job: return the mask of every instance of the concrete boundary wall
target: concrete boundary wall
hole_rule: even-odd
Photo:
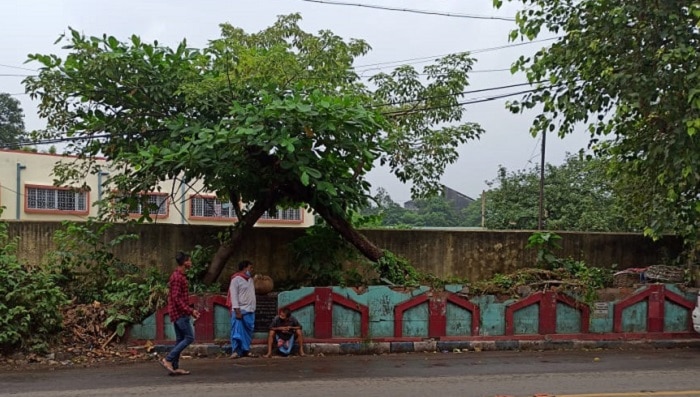
[[[378,246],[406,258],[419,270],[431,273],[441,278],[454,277],[466,278],[471,281],[490,278],[496,273],[510,273],[520,268],[534,266],[536,251],[526,248],[528,238],[534,231],[416,230],[365,229],[361,231]],[[558,256],[584,261],[589,265],[608,267],[615,265],[619,269],[659,264],[678,255],[682,249],[681,239],[671,236],[655,241],[638,234],[560,232],[562,249],[555,252]],[[133,233],[139,236],[139,240],[129,241],[116,248],[115,255],[126,262],[141,266],[156,266],[168,271],[174,267],[174,253],[179,250],[192,250],[195,246],[218,247],[218,235],[225,232],[227,228],[222,226],[157,224],[132,225],[116,224],[109,232],[111,237],[125,233]],[[239,259],[251,259],[256,265],[256,272],[270,276],[277,282],[299,278],[289,244],[305,233],[303,229],[256,227],[247,238],[240,252],[234,256],[221,276],[221,280],[227,280]],[[53,238],[55,231],[62,227],[60,222],[43,222],[9,221],[11,235],[19,237],[18,257],[25,264],[40,263],[49,251],[55,249]]]
[[[280,293],[277,297],[277,307],[287,307],[303,327],[304,338],[310,341],[371,341],[376,343],[403,342],[415,348],[415,343],[429,341],[432,345],[427,351],[435,350],[435,342],[491,341],[540,340],[545,338],[569,343],[572,339],[596,341],[623,339],[632,340],[649,339],[690,339],[700,337],[693,329],[691,313],[695,306],[696,291],[684,291],[672,284],[646,284],[622,291],[612,301],[602,301],[591,304],[579,300],[572,296],[550,289],[519,298],[512,298],[501,301],[490,295],[469,297],[462,294],[462,285],[450,285],[443,291],[424,287],[408,290],[397,290],[384,286],[372,286],[360,293],[351,288],[333,287],[304,288]],[[224,343],[230,335],[230,314],[225,305],[225,296],[221,295],[191,296],[190,303],[200,310],[201,315],[194,325],[198,341],[206,343]],[[157,344],[176,339],[166,309],[162,308],[141,324],[133,326],[129,333],[131,340],[153,340]],[[258,344],[266,339],[264,329],[255,334]]]

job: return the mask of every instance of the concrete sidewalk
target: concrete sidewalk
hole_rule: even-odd
[[[623,339],[590,339],[590,335],[586,335],[589,339],[584,338],[578,339],[545,338],[535,339],[503,339],[499,338],[474,340],[453,340],[439,341],[433,340],[411,341],[313,341],[304,343],[306,354],[317,355],[347,355],[378,354],[424,352],[459,353],[486,351],[534,351],[557,350],[633,349],[695,348],[700,349],[700,337],[666,338],[661,335],[651,335],[647,338]],[[186,354],[201,357],[227,355],[231,353],[230,345],[204,344],[195,343],[188,347]],[[266,353],[267,348],[266,344],[255,341],[251,348],[251,352],[262,355]],[[155,346],[155,351],[161,353],[168,351],[173,345],[160,344]],[[296,354],[297,346],[292,353]]]

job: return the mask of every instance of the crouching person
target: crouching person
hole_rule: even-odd
[[[302,328],[298,320],[291,315],[291,311],[287,308],[281,308],[271,323],[268,336],[267,347],[267,353],[265,357],[269,358],[272,357],[273,347],[273,343],[281,355],[286,356],[290,354],[296,341],[299,346],[299,356],[305,356],[303,348],[303,339]]]

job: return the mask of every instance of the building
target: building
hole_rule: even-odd
[[[102,171],[94,175],[89,175],[83,182],[87,188],[78,186],[54,186],[52,174],[54,166],[59,162],[63,163],[80,161],[77,157],[12,150],[0,150],[0,206],[5,207],[0,219],[42,221],[85,220],[89,217],[97,217],[99,210],[97,204],[103,197],[109,186],[110,168],[105,160],[98,160],[98,164],[103,164]],[[201,182],[193,181],[187,187],[183,184],[174,187],[174,181],[167,181],[160,185],[161,192],[147,192],[148,202],[158,205],[157,213],[151,215],[155,222],[178,224],[230,224],[236,220],[232,204],[218,200],[215,193],[203,191]],[[313,214],[302,208],[294,208],[265,213],[255,226],[308,227],[314,223]],[[141,215],[141,207],[130,211],[130,216],[137,217]]]

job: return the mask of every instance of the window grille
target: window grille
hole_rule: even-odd
[[[87,194],[83,191],[77,191],[69,189],[48,188],[32,187],[26,188],[27,198],[27,208],[35,210],[75,211],[83,212],[87,211]]]
[[[190,215],[193,217],[222,218],[235,218],[235,212],[232,203],[229,201],[223,202],[213,197],[192,197],[190,201]]]

